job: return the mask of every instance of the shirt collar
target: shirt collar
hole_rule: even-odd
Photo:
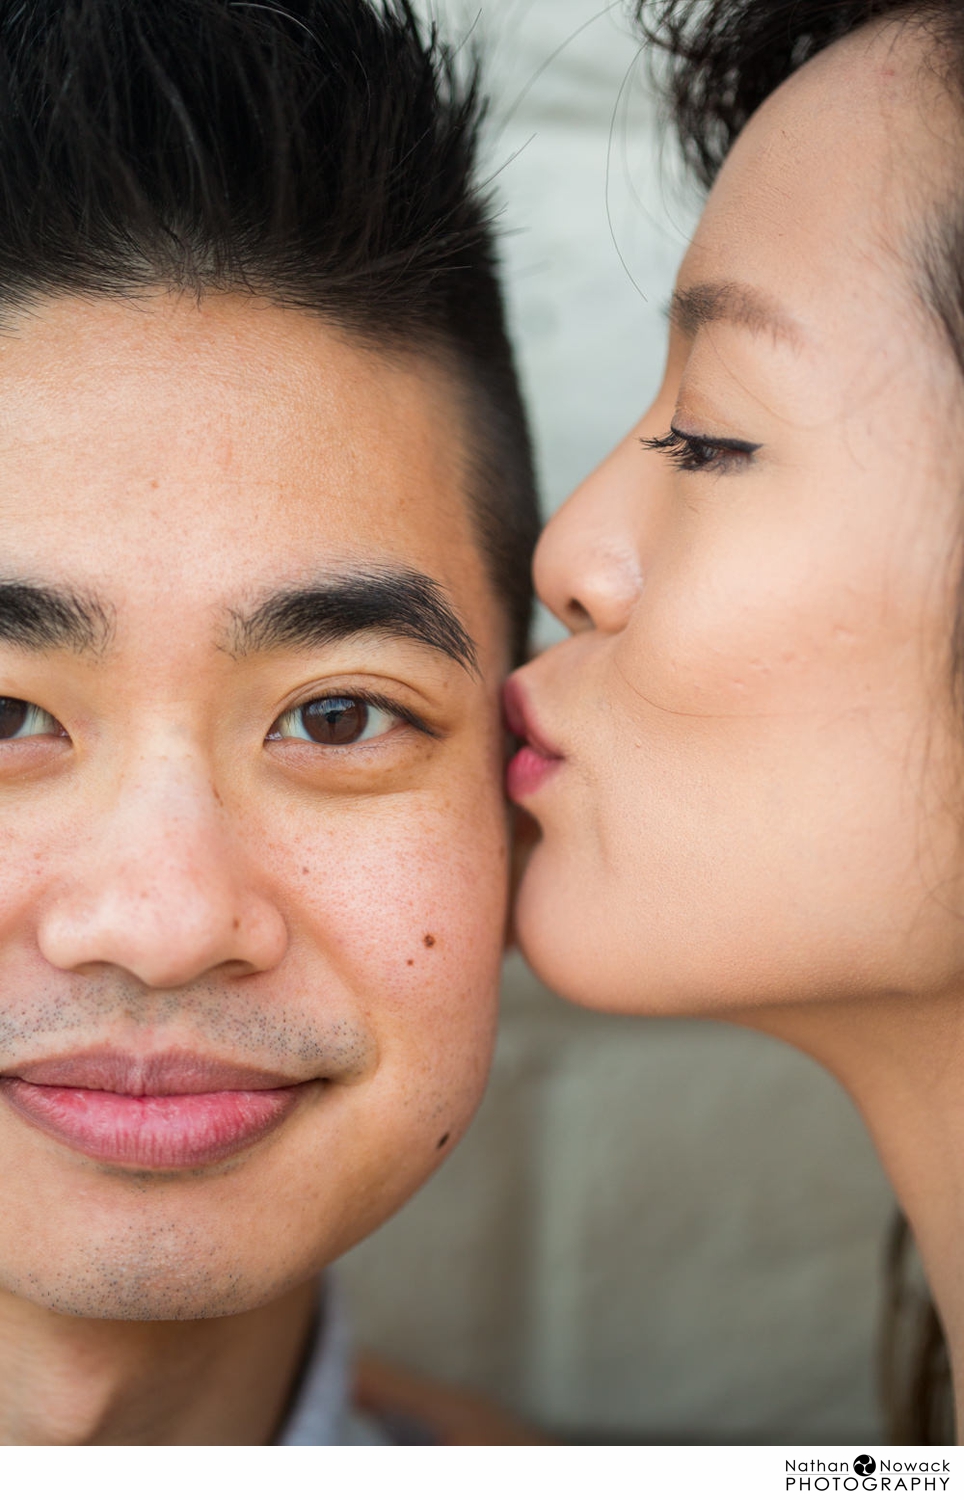
[[[318,1305],[312,1341],[293,1404],[275,1444],[282,1446],[325,1446],[342,1444],[350,1410],[349,1394],[351,1338],[344,1298],[336,1279],[329,1273],[319,1281]]]

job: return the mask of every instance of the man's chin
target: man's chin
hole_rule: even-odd
[[[327,1182],[317,1168],[312,1182],[299,1173],[286,1189],[221,1165],[200,1176],[186,1174],[160,1179],[103,1168],[64,1198],[42,1179],[31,1194],[0,1191],[0,1306],[9,1294],[55,1314],[91,1319],[146,1322],[195,1320],[239,1315],[266,1305],[313,1278],[389,1215],[414,1189],[403,1177],[398,1193],[372,1190],[368,1203],[349,1193],[340,1172]],[[6,1235],[3,1225],[16,1225],[16,1232]]]
[[[0,1223],[0,1304],[10,1295],[53,1313],[88,1319],[152,1322],[219,1318],[253,1311],[311,1278],[342,1251],[345,1225],[319,1208],[307,1223],[290,1215],[279,1191],[271,1197],[246,1182],[247,1192],[228,1191],[240,1182],[240,1173],[207,1182],[128,1184],[123,1191],[105,1174],[59,1205],[48,1183],[40,1182],[32,1203],[6,1193]],[[17,1225],[17,1233],[4,1234],[2,1224]]]
[[[249,1312],[273,1301],[314,1273],[312,1267],[251,1274],[217,1255],[215,1246],[203,1247],[186,1235],[179,1251],[177,1233],[168,1232],[162,1249],[146,1243],[123,1248],[113,1243],[97,1247],[89,1258],[42,1263],[19,1275],[16,1268],[0,1267],[0,1303],[11,1295],[52,1313],[78,1318],[117,1321],[156,1322],[187,1321],[226,1317]]]

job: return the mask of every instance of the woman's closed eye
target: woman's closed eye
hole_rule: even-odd
[[[665,436],[641,439],[642,447],[665,455],[676,468],[683,471],[704,471],[726,472],[736,467],[744,466],[761,445],[731,438],[718,438],[708,435],[687,433],[673,426]]]
[[[57,720],[47,711],[35,704],[17,698],[0,697],[0,741],[18,740],[42,736],[66,737],[66,732]]]
[[[402,724],[410,724],[419,729],[426,728],[419,719],[386,700],[349,695],[333,694],[311,700],[287,711],[278,718],[266,738],[271,741],[299,740],[325,747],[343,747],[380,739]]]

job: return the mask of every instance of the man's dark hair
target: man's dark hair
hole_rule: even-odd
[[[637,13],[644,32],[669,62],[660,80],[688,165],[709,188],[735,139],[752,114],[785,79],[824,48],[877,18],[892,17],[927,26],[950,88],[964,107],[964,7],[959,0],[637,0]],[[916,1290],[906,1268],[913,1245],[906,1220],[898,1213],[885,1262],[885,1297],[881,1336],[881,1386],[893,1443],[954,1443],[954,1419],[949,1360],[940,1319],[930,1298]],[[923,295],[944,327],[959,365],[964,372],[964,197],[939,206],[918,244]],[[952,638],[952,662],[958,700],[964,702],[964,587],[960,588]]]
[[[491,208],[474,178],[481,107],[476,66],[463,62],[399,0],[0,0],[0,318],[44,296],[64,294],[123,297],[162,287],[187,292],[240,291],[319,314],[372,347],[430,354],[448,370],[465,400],[473,516],[494,587],[508,609],[514,652],[524,643],[530,608],[529,566],[537,525],[531,453],[498,283]]]

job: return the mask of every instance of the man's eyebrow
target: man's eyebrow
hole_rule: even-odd
[[[35,652],[64,649],[80,654],[103,652],[109,643],[113,632],[111,611],[94,596],[61,586],[14,578],[0,579],[0,642],[25,650]]]
[[[375,632],[416,641],[448,657],[473,674],[478,674],[478,650],[438,583],[423,573],[407,568],[375,567],[328,575],[307,586],[278,590],[248,614],[234,614],[229,649],[236,656],[285,648],[309,648],[323,646],[364,633]]]
[[[755,333],[765,333],[798,349],[803,341],[802,330],[796,321],[764,292],[747,284],[734,282],[709,282],[674,291],[668,311],[670,320],[682,333],[691,338],[703,327],[716,321],[729,321],[740,325]]]

